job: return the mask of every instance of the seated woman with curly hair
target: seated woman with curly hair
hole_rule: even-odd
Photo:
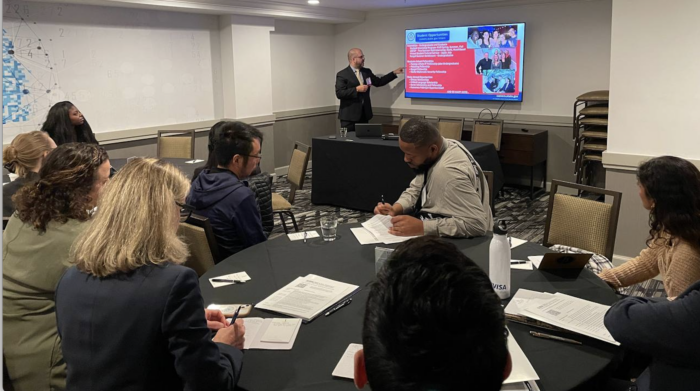
[[[61,346],[56,325],[54,293],[58,282],[69,265],[69,251],[77,235],[84,229],[99,196],[102,186],[108,181],[110,168],[107,152],[97,145],[84,143],[63,144],[49,154],[39,172],[38,181],[20,189],[12,198],[17,212],[11,217],[3,234],[3,345],[5,361],[10,379],[15,390],[65,390],[66,378],[66,366],[61,353]]]
[[[663,278],[664,288],[669,298],[673,299],[694,283],[700,279],[700,171],[691,163],[678,157],[662,156],[643,163],[639,168],[637,173],[640,199],[644,208],[649,210],[650,237],[647,241],[647,247],[635,258],[617,267],[603,271],[599,276],[614,288],[626,287],[655,277],[660,274]]]

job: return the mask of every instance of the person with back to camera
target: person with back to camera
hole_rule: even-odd
[[[404,73],[404,68],[400,67],[389,73],[381,77],[375,76],[371,69],[364,67],[365,61],[365,57],[361,49],[354,48],[349,50],[347,55],[349,66],[339,71],[336,76],[335,89],[336,97],[340,100],[340,104],[338,117],[342,128],[347,128],[348,131],[355,131],[355,124],[360,123],[366,123],[373,118],[373,114],[370,93],[371,87],[381,87],[396,79],[398,75]]]
[[[221,311],[205,310],[196,272],[182,265],[188,257],[187,245],[177,236],[180,216],[179,212],[189,188],[189,180],[173,165],[153,158],[135,158],[126,164],[104,189],[97,212],[90,225],[77,239],[71,254],[75,265],[66,272],[56,290],[57,322],[68,370],[67,383],[69,389],[97,391],[178,390],[234,390],[240,377],[245,328],[240,319],[230,326]],[[213,340],[211,330],[217,330]]]
[[[416,177],[393,205],[379,202],[373,213],[392,216],[390,233],[399,236],[410,236],[429,235],[449,237],[472,237],[485,235],[493,226],[493,219],[489,202],[489,191],[481,167],[460,141],[442,138],[436,127],[423,119],[411,118],[399,131],[399,145],[404,155],[404,160],[416,173]]]
[[[661,156],[640,164],[637,174],[640,199],[643,207],[649,211],[650,230],[646,248],[635,258],[615,268],[605,270],[598,275],[613,288],[622,288],[651,279],[660,274],[663,279],[664,288],[669,298],[673,299],[694,283],[700,279],[700,172],[696,166],[684,159],[670,156]]]
[[[45,121],[42,126],[41,130],[49,134],[57,145],[74,142],[98,144],[98,143],[89,124],[81,112],[70,101],[63,101],[52,106],[48,113]]]
[[[55,316],[56,306],[54,295],[59,280],[70,264],[69,251],[77,236],[86,228],[91,217],[91,212],[99,198],[103,187],[109,179],[109,159],[104,149],[96,145],[72,143],[62,145],[51,152],[40,170],[37,182],[24,186],[12,198],[17,210],[10,218],[3,235],[3,351],[8,374],[15,391],[60,390],[66,389],[66,366],[62,353]]]
[[[46,133],[39,131],[26,132],[15,137],[9,146],[5,147],[3,151],[3,165],[9,171],[17,175],[15,180],[3,186],[3,217],[9,218],[15,210],[12,200],[12,196],[22,187],[28,183],[32,183],[38,180],[41,167],[49,153],[56,148],[56,144]]]
[[[421,237],[400,244],[371,284],[366,304],[362,332],[363,348],[356,353],[354,359],[354,383],[361,390],[368,382],[373,391],[417,390],[462,391],[498,391],[512,369],[512,362],[507,346],[507,334],[504,311],[487,275],[454,245],[437,238]]]

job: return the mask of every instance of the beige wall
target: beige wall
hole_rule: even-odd
[[[622,197],[620,215],[614,252],[617,258],[624,259],[623,257],[631,258],[637,256],[641,250],[645,248],[645,241],[648,236],[649,228],[648,222],[649,214],[642,206],[638,193],[637,180],[635,171],[623,170],[607,170],[606,189],[622,192]]]

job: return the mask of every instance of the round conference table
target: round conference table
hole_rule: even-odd
[[[282,236],[246,249],[219,263],[200,278],[200,286],[205,304],[255,304],[298,277],[313,274],[347,283],[358,285],[362,288],[354,297],[352,304],[341,309],[328,317],[322,316],[307,324],[302,325],[291,351],[247,350],[244,356],[243,370],[239,386],[249,391],[280,390],[354,390],[352,380],[337,378],[330,375],[350,343],[361,343],[363,314],[368,293],[367,285],[375,276],[374,247],[396,247],[396,245],[360,245],[350,230],[359,224],[339,225],[337,240],[325,243],[322,238],[294,241]],[[618,347],[583,336],[576,336],[584,345],[577,345],[531,337],[528,331],[537,329],[510,321],[508,327],[540,377],[538,384],[543,391],[569,390],[588,384],[609,368],[621,351]],[[617,299],[613,291],[589,270],[585,269],[575,276],[565,276],[537,270],[530,271],[512,270],[512,295],[520,288],[553,293],[560,292],[607,305],[614,303]],[[471,239],[448,239],[484,270],[488,270],[488,250],[491,236]],[[246,271],[252,279],[246,283],[213,288],[208,278],[242,271]],[[530,255],[543,255],[551,250],[534,243],[526,243],[511,250],[513,259],[525,259]],[[287,316],[254,309],[249,316],[269,318]]]

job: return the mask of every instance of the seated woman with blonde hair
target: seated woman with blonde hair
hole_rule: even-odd
[[[137,158],[126,164],[114,177],[105,189],[92,223],[76,241],[72,256],[76,266],[69,269],[60,282],[56,294],[58,327],[68,370],[67,384],[69,389],[98,391],[107,390],[233,390],[240,376],[245,329],[240,319],[230,326],[221,312],[205,310],[195,271],[182,265],[189,254],[186,246],[177,235],[181,206],[189,190],[189,182],[179,170],[170,164],[154,159]],[[219,330],[213,338],[211,329]]]
[[[642,251],[639,256],[617,267],[603,271],[599,276],[614,288],[626,287],[655,277],[660,274],[663,279],[664,288],[669,298],[674,298],[700,279],[700,171],[692,163],[680,158],[669,156],[662,156],[643,163],[639,168],[637,173],[640,199],[644,208],[649,210],[650,236],[647,242],[647,248]]]
[[[39,131],[34,131],[20,134],[14,138],[10,145],[6,146],[3,150],[3,164],[6,169],[12,173],[16,174],[17,178],[10,183],[3,186],[3,217],[10,217],[15,209],[12,201],[12,197],[24,184],[35,182],[39,177],[38,173],[49,152],[56,148],[56,145],[47,133]]]
[[[69,251],[79,233],[85,229],[103,185],[109,178],[109,160],[105,150],[93,144],[73,144],[62,145],[49,154],[39,173],[38,182],[22,187],[13,198],[17,210],[11,217],[3,234],[3,349],[9,377],[15,390],[63,390],[66,385],[66,366],[61,353],[61,344],[56,326],[54,293],[59,280],[69,266]]]

